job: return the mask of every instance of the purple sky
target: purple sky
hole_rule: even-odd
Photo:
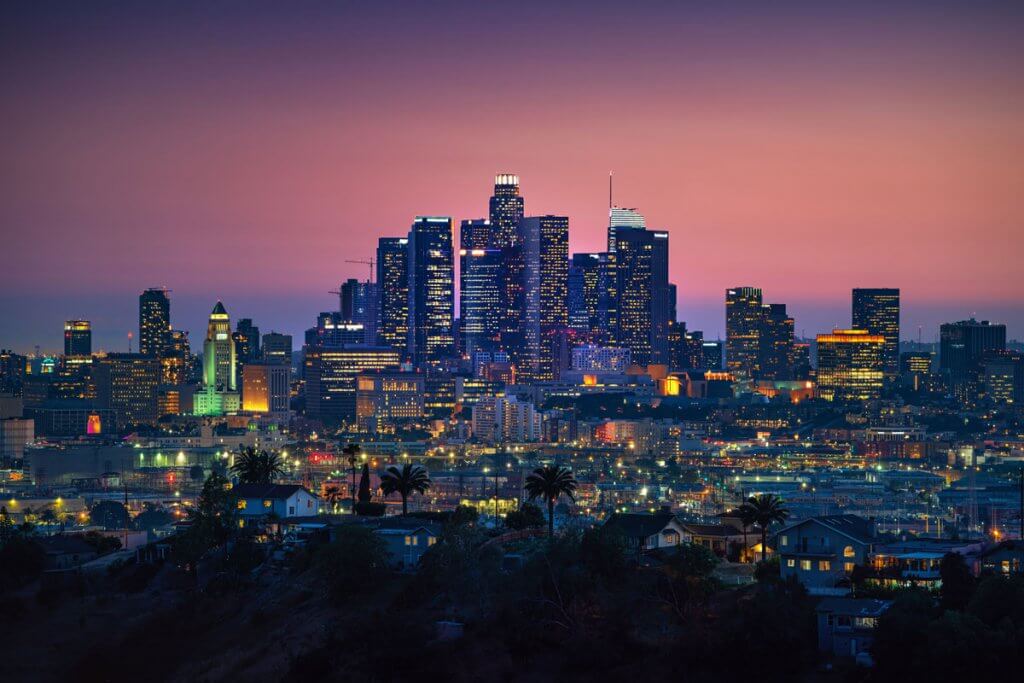
[[[171,287],[173,323],[199,336],[213,302],[222,297],[233,319],[251,316],[262,329],[299,333],[337,300],[326,293],[345,277],[364,277],[365,267],[344,261],[370,258],[378,236],[404,234],[414,214],[452,215],[456,221],[484,215],[494,173],[519,173],[528,212],[569,214],[573,250],[597,250],[604,243],[608,170],[616,171],[616,202],[643,210],[650,225],[671,231],[671,278],[680,285],[679,316],[713,337],[723,331],[723,290],[732,285],[761,286],[768,301],[786,302],[806,335],[849,323],[849,289],[856,286],[898,286],[904,293],[904,337],[933,339],[939,322],[973,315],[1007,323],[1010,337],[1024,337],[1024,194],[1020,192],[1024,151],[1024,9],[1012,3],[680,3],[280,3],[148,3],[9,3],[0,10],[0,112],[4,125],[0,190],[0,347],[59,349],[64,318],[91,318],[97,348],[123,348],[136,322],[137,294],[148,285]]]

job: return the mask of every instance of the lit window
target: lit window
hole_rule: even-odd
[[[406,546],[411,546],[412,544],[412,537],[408,536],[405,536],[404,540]]]
[[[852,573],[854,569],[855,564],[851,562],[848,562],[844,563],[844,571],[847,573]]]
[[[818,567],[819,571],[825,572],[830,571],[831,566],[830,565],[830,561],[826,560],[819,560]]]
[[[271,508],[272,506],[272,501],[270,500],[264,500],[263,503],[263,507],[266,508]]]
[[[811,571],[812,567],[812,564],[810,560],[800,560],[800,569],[803,571]]]
[[[787,559],[787,567],[792,568],[794,568],[796,563],[795,559]]]
[[[844,558],[855,558],[855,549],[851,546],[845,546],[843,553]]]
[[[780,544],[783,548],[784,547],[788,546],[788,536],[784,535],[780,537]]]
[[[436,537],[429,537],[428,540],[428,546],[431,546],[435,544],[437,540]]]
[[[241,499],[237,501],[237,509],[242,510],[246,509],[247,507],[247,501],[243,499]]]

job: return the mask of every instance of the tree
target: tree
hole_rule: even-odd
[[[332,598],[339,600],[357,593],[370,594],[378,585],[384,575],[387,563],[386,550],[381,539],[369,529],[358,526],[343,526],[338,529],[336,539],[319,551],[317,558],[317,566],[325,577],[325,583]]]
[[[505,526],[514,530],[520,530],[528,528],[536,528],[544,526],[545,522],[544,513],[537,505],[528,502],[523,504],[519,510],[510,512],[506,515],[504,522]]]
[[[757,522],[754,516],[754,509],[746,505],[741,505],[736,511],[742,525],[743,541],[743,549],[742,556],[746,556],[749,552],[748,537],[748,528]]]
[[[230,469],[237,476],[240,483],[251,484],[268,484],[284,474],[284,464],[278,454],[247,447],[237,458]]]
[[[370,487],[370,476],[368,463],[364,462],[360,478],[357,498],[360,503],[369,503],[372,498]]]
[[[324,490],[324,499],[331,505],[333,513],[337,513],[338,505],[344,496],[342,488],[337,485],[329,485]]]
[[[940,604],[943,609],[961,611],[965,608],[970,600],[974,590],[974,578],[962,555],[958,553],[949,552],[944,555],[940,563],[939,572],[941,578],[940,599]]]
[[[177,561],[195,576],[199,561],[207,551],[225,543],[237,529],[235,498],[230,491],[228,479],[218,474],[212,474],[205,481],[196,505],[189,513],[190,526],[187,530],[175,537],[174,552]]]
[[[558,465],[553,464],[535,469],[526,479],[525,488],[531,501],[541,497],[547,502],[548,514],[549,538],[553,538],[553,523],[554,506],[558,498],[564,494],[571,500],[575,500],[574,495],[577,483],[571,471]]]
[[[128,524],[128,512],[124,505],[120,502],[107,500],[98,502],[90,509],[90,516],[92,523],[102,526],[107,529],[124,529]]]
[[[402,515],[407,514],[407,499],[414,491],[423,495],[430,486],[430,481],[428,473],[423,467],[406,463],[401,470],[394,466],[388,467],[381,480],[381,487],[385,496],[398,492],[402,499]]]
[[[763,494],[756,496],[751,496],[740,508],[741,519],[748,518],[759,527],[761,535],[761,561],[764,562],[767,558],[767,538],[769,526],[777,522],[782,523],[789,517],[789,511],[782,504],[782,499],[773,494]]]

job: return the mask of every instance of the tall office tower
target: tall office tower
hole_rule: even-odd
[[[149,288],[139,296],[139,352],[148,356],[160,356],[168,346],[171,327],[170,322],[170,303],[167,290],[163,288]]]
[[[283,365],[290,367],[292,363],[292,336],[275,332],[271,332],[262,336],[262,358],[264,363],[271,364]]]
[[[829,334],[818,334],[817,339],[818,362],[817,377],[819,395],[826,400],[842,402],[872,400],[880,397],[884,381],[885,353],[885,336],[873,335],[865,330],[856,329],[848,330],[837,329]]]
[[[92,352],[91,343],[91,323],[87,320],[67,320],[64,325],[64,355],[81,357],[86,356],[90,356]]]
[[[702,345],[704,369],[716,372],[721,371],[723,364],[723,343],[717,340],[715,341],[704,341]]]
[[[972,401],[977,397],[981,387],[981,376],[983,369],[983,361],[987,353],[993,351],[1002,351],[1006,349],[1006,326],[1001,324],[992,324],[987,321],[979,322],[973,319],[940,325],[940,351],[939,368],[952,393],[962,400]]]
[[[158,388],[161,378],[160,359],[140,354],[112,353],[96,359],[93,368],[93,375],[96,385],[96,403],[100,407],[114,410],[119,429],[141,424],[155,425],[159,417],[158,402]]]
[[[345,281],[340,287],[340,309],[342,317],[349,322],[362,325],[364,332],[363,343],[376,344],[377,336],[378,304],[378,284],[369,281],[361,282],[353,278]]]
[[[758,376],[760,369],[759,364],[760,342],[763,316],[762,293],[759,288],[747,287],[737,287],[726,290],[726,369],[740,379],[749,379]]]
[[[669,361],[670,370],[708,369],[705,364],[703,331],[688,331],[685,322],[670,322],[669,341],[670,348]],[[714,367],[715,371],[720,368]]]
[[[808,380],[812,378],[813,371],[810,359],[810,344],[802,341],[793,343],[790,365],[791,366],[794,380]]]
[[[408,343],[409,294],[408,285],[408,238],[386,237],[379,239],[377,253],[378,319],[378,343],[404,351]]]
[[[304,376],[306,380],[306,416],[333,425],[343,422],[354,423],[356,416],[356,406],[357,378],[359,374],[372,370],[396,370],[400,367],[401,359],[399,350],[387,347],[356,344],[339,347],[309,346],[304,347]]]
[[[631,228],[636,229],[646,229],[646,224],[645,217],[633,208],[628,208],[612,207],[609,212],[609,220],[607,238],[607,247],[608,253],[615,253],[617,250],[617,233],[620,228],[627,229]]]
[[[678,321],[678,312],[677,307],[678,289],[676,283],[668,283],[668,288],[667,292],[668,300],[668,320],[669,324],[673,323]]]
[[[557,333],[567,328],[568,232],[568,217],[547,215],[522,219],[519,224],[519,241],[522,247],[523,279],[522,309],[520,314],[521,346],[513,356],[519,373],[528,380],[541,381],[556,379],[559,371]]]
[[[518,225],[524,214],[524,198],[520,195],[519,176],[511,174],[498,174],[495,178],[494,191],[489,201],[489,221],[493,230],[491,247],[502,250],[503,272],[500,332],[503,348],[512,351],[522,344],[519,326],[519,317],[522,306],[522,272],[523,268],[521,246],[518,241]]]
[[[758,379],[775,380],[794,380],[793,362],[794,358],[794,319],[786,314],[786,304],[767,304],[762,307],[763,319],[761,333],[759,337]]]
[[[502,295],[504,269],[503,250],[493,248],[495,241],[494,228],[487,219],[463,220],[460,227],[460,320],[459,339],[462,354],[472,358],[478,350],[490,350],[496,348],[500,340]]]
[[[655,364],[667,364],[669,360],[668,329],[669,317],[668,258],[668,232],[618,226],[616,232],[615,259],[616,285],[619,298],[616,343],[631,349],[633,361],[640,365]]]
[[[232,392],[237,391],[237,358],[235,344],[231,334],[229,317],[222,303],[218,300],[209,317],[207,333],[203,348],[203,382],[205,387],[210,387],[217,391]]]
[[[397,423],[422,417],[425,411],[425,375],[421,373],[394,371],[368,371],[358,375],[357,380],[356,409],[356,420],[360,431],[375,433],[379,431],[393,431]]]
[[[454,271],[452,244],[452,222],[450,217],[419,216],[414,221],[408,237],[408,278],[409,282],[408,327],[408,352],[417,364],[437,361],[453,353]]]
[[[998,404],[1010,404],[1019,405],[1024,403],[1024,354],[1016,351],[997,351],[988,353],[983,361],[983,372],[984,388],[987,398]]]
[[[933,358],[933,352],[921,351],[915,352],[903,352],[900,357],[900,381],[903,388],[916,392],[927,390],[931,388]]]
[[[7,349],[0,349],[0,393],[21,394],[26,372],[27,358]]]
[[[351,322],[339,311],[326,311],[318,314],[316,327],[307,332],[306,343],[325,346],[339,346],[347,344],[366,344],[366,335],[364,326],[360,323]]]
[[[896,288],[853,288],[852,293],[852,328],[865,330],[874,335],[882,335],[886,339],[885,362],[885,372],[888,377],[893,378],[899,373],[900,303],[900,290]]]
[[[618,298],[613,255],[602,253],[579,253],[573,254],[569,265],[567,303],[570,328],[579,333],[588,335],[591,341],[606,343],[611,342],[618,323]]]
[[[242,370],[242,409],[248,412],[275,414],[282,417],[288,414],[290,395],[290,367],[281,364],[251,363],[245,365]]]
[[[259,328],[253,325],[253,320],[246,318],[237,320],[236,331],[233,336],[236,344],[236,353],[239,363],[257,362],[261,356],[260,351],[260,332]]]

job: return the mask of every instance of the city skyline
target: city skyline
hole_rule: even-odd
[[[783,10],[650,7],[643,13],[593,2],[583,14],[525,4],[497,23],[494,8],[312,8],[300,16],[257,5],[243,18],[202,7],[85,9],[56,15],[45,8],[6,8],[4,41],[18,70],[10,73],[0,111],[20,132],[0,143],[12,170],[3,182],[4,233],[30,236],[0,274],[0,317],[9,346],[58,350],[62,321],[80,316],[93,321],[96,348],[123,350],[135,316],[132,300],[145,288],[164,284],[174,290],[177,324],[196,336],[216,299],[265,328],[297,334],[317,311],[331,308],[329,290],[366,270],[345,260],[371,258],[378,237],[403,233],[415,215],[450,215],[455,223],[485,215],[492,174],[514,172],[522,178],[526,214],[570,217],[570,253],[603,250],[609,169],[615,172],[615,203],[640,208],[651,227],[672,234],[670,281],[677,283],[679,317],[712,337],[724,334],[723,291],[739,284],[755,286],[787,305],[802,337],[848,325],[850,288],[899,287],[904,301],[903,338],[934,340],[940,323],[974,316],[1005,322],[1011,338],[1023,336],[1024,306],[1012,256],[1020,250],[1022,209],[1012,178],[1023,140],[1017,122],[1024,111],[1017,67],[1020,8],[994,3],[984,12],[927,12],[921,3],[894,9],[788,7]],[[467,59],[463,38],[486,30],[498,58]],[[429,58],[411,47],[423,29],[437,38]],[[495,87],[512,93],[494,104]]]

